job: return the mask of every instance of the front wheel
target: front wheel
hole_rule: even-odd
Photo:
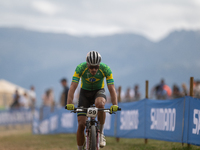
[[[93,125],[91,126],[90,137],[90,150],[96,150],[96,129],[95,125]]]

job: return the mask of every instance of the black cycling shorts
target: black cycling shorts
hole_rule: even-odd
[[[81,88],[80,93],[78,104],[78,107],[88,108],[95,103],[95,99],[98,97],[102,97],[106,99],[105,89],[104,88],[102,89],[92,91],[86,90],[85,90]],[[76,114],[79,116],[86,116],[86,112],[87,114],[86,110],[85,112],[80,112]]]

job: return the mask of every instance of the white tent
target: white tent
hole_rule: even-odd
[[[27,91],[27,90],[19,86],[5,80],[1,79],[0,82],[0,93],[7,93],[14,94],[16,90],[17,89],[20,95],[25,94],[23,93]]]
[[[13,100],[13,94],[15,93],[16,89],[17,89],[20,95],[22,95],[26,92],[29,91],[19,86],[7,81],[3,79],[1,79],[0,82],[0,107],[9,107]]]

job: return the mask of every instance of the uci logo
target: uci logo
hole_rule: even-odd
[[[89,81],[91,82],[95,82],[97,80],[94,78],[90,78]]]

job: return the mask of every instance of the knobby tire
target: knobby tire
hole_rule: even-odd
[[[96,129],[95,125],[93,125],[91,126],[90,137],[90,150],[96,150]]]

